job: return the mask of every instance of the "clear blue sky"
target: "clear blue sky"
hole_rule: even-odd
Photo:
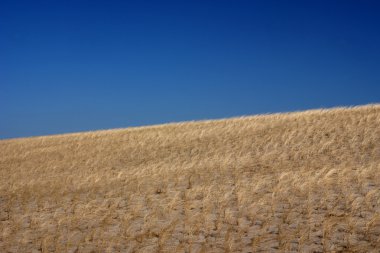
[[[144,125],[190,120],[221,118],[235,116],[380,102],[380,1],[197,1],[16,1],[1,0],[0,8],[0,138],[8,138]]]

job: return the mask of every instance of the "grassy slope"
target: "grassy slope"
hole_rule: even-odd
[[[316,252],[329,251],[378,252],[380,241],[380,104],[360,107],[247,117],[223,120],[183,123],[157,126],[8,140],[0,140],[0,252],[67,252],[175,252],[266,252],[287,251]]]

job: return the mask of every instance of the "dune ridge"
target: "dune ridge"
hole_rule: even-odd
[[[251,116],[220,120],[189,122],[143,127],[5,140],[0,140],[0,252],[247,252],[380,252],[380,104],[365,106],[317,110],[289,113]]]

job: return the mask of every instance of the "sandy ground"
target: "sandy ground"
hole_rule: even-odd
[[[246,117],[214,121],[193,122],[145,127],[0,141],[0,252],[258,252],[380,252],[380,105],[371,105],[359,107]]]

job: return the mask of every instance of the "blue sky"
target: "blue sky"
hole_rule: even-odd
[[[380,102],[380,4],[376,1],[82,1],[14,1],[2,0],[0,6],[0,138],[9,138],[144,125],[190,120],[221,118],[244,115],[301,110],[313,108],[355,105]]]

